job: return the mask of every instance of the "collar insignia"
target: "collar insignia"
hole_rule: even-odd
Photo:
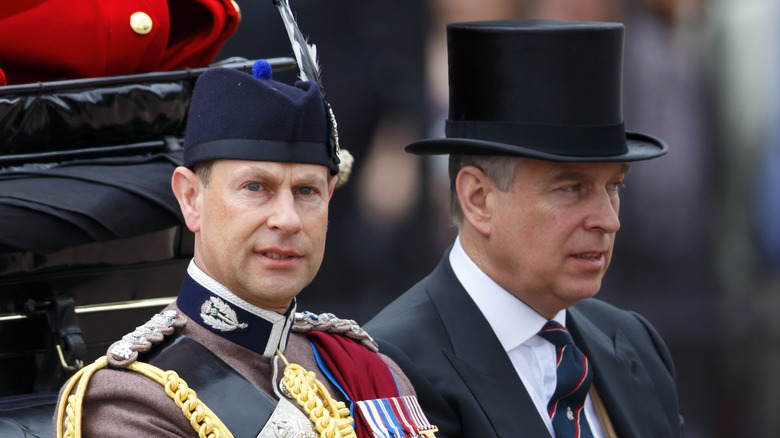
[[[243,323],[239,323],[236,313],[229,305],[219,298],[215,296],[211,296],[208,300],[204,301],[200,308],[200,315],[205,323],[215,329],[224,332],[247,328],[249,324]]]

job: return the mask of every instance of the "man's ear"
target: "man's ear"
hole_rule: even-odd
[[[173,192],[178,202],[186,224],[189,230],[194,233],[200,231],[200,212],[198,199],[203,188],[196,173],[185,167],[180,166],[176,168],[173,174],[171,184]]]
[[[491,219],[493,214],[492,197],[492,193],[495,189],[495,185],[479,168],[472,166],[465,166],[459,172],[456,178],[456,190],[465,221],[469,223],[476,231],[486,236],[490,236],[491,224]]]
[[[337,175],[333,175],[335,176],[332,176],[329,182],[328,191],[329,191],[328,198],[330,200],[334,192],[338,179]]]

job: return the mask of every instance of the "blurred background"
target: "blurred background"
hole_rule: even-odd
[[[671,151],[663,158],[634,164],[622,197],[621,228],[610,270],[599,298],[645,315],[662,333],[676,361],[680,401],[688,438],[780,436],[780,319],[780,192],[779,44],[780,0],[425,0],[291,1],[301,29],[318,48],[325,91],[337,117],[342,145],[357,158],[351,182],[333,196],[325,262],[316,280],[301,294],[299,307],[315,311],[328,311],[363,322],[429,272],[456,234],[443,209],[447,201],[446,158],[423,158],[404,154],[401,147],[417,138],[442,136],[447,110],[446,22],[525,18],[624,22],[625,26],[624,112],[627,129],[656,135],[668,142]],[[278,12],[269,1],[242,1],[242,23],[216,58],[292,56]],[[275,79],[294,81],[293,73]]]
[[[496,19],[540,19],[613,21],[625,23],[624,114],[627,129],[659,136],[671,146],[667,156],[633,165],[622,198],[621,223],[612,264],[598,297],[646,316],[662,334],[675,359],[681,408],[688,438],[780,437],[780,238],[780,0],[290,0],[302,30],[317,47],[325,92],[338,120],[340,143],[357,158],[350,182],[333,195],[326,255],[320,273],[299,297],[299,309],[330,312],[362,323],[432,270],[456,234],[445,213],[448,201],[446,157],[418,157],[402,152],[405,145],[420,138],[441,137],[448,109],[446,23]],[[87,175],[72,164],[1,165],[0,220],[12,219],[17,228],[2,227],[0,238],[21,237],[19,248],[0,241],[0,377],[0,396],[57,388],[62,376],[48,376],[61,365],[54,353],[59,321],[81,346],[65,349],[68,354],[88,349],[86,357],[101,355],[112,341],[148,318],[153,309],[95,312],[91,305],[108,301],[153,299],[148,308],[173,299],[193,249],[167,184],[181,152],[176,141],[156,139],[163,151],[156,162],[119,160],[90,162],[88,168],[102,170],[94,178],[112,188],[70,190],[50,177]],[[293,55],[279,13],[270,0],[238,0],[243,18],[214,60],[289,57]],[[80,212],[87,200],[105,214],[97,233],[63,248],[35,249],[33,243],[54,244],[51,235],[77,241],[76,227],[32,226],[28,214],[13,214],[52,197],[59,204],[62,190],[74,198],[77,210],[63,212],[47,205],[37,209],[91,224],[96,214]],[[183,1],[158,0],[164,15],[178,13],[171,41],[158,25],[162,66],[179,52],[196,45],[182,35],[198,41],[206,23],[187,14],[206,10]],[[181,137],[191,77],[187,74],[169,96],[142,81],[134,85],[157,98],[132,99],[143,117],[153,113],[148,102],[164,103],[164,121],[180,115],[166,136]],[[3,28],[12,35],[0,42],[0,49],[18,49],[30,41],[51,45],[47,39]],[[7,19],[22,10],[35,12],[43,0],[2,3],[0,18]],[[0,86],[0,101],[12,120],[25,102]],[[231,35],[235,24],[233,8],[222,21],[214,20],[216,37]],[[121,50],[99,50],[113,60],[147,62],[149,53],[139,50],[138,60]],[[136,192],[130,183],[138,183],[154,197],[139,200],[117,192]],[[132,104],[105,105],[105,110],[124,120]],[[8,57],[2,59],[9,86],[19,69]],[[296,72],[279,70],[273,78],[293,83]],[[36,53],[30,50],[32,72],[41,73]],[[133,134],[160,134],[153,127],[131,130]],[[71,19],[91,19],[75,12],[62,24],[71,30]],[[114,117],[107,117],[107,131],[117,134]],[[49,130],[31,129],[33,143]],[[210,56],[218,42],[199,48]],[[4,164],[15,151],[0,151]],[[116,72],[100,70],[93,76],[108,76]],[[91,102],[91,90],[77,92]],[[34,189],[16,189],[22,184],[35,183]],[[44,367],[33,359],[45,353]],[[20,202],[22,191],[31,198]]]

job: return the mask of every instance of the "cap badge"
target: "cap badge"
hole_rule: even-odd
[[[225,332],[247,328],[249,324],[243,323],[239,323],[236,313],[231,307],[218,297],[212,296],[200,306],[200,314],[204,322],[216,330]]]

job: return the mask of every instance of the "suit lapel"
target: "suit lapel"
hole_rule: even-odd
[[[655,433],[649,429],[648,424],[666,424],[665,418],[660,417],[664,411],[657,397],[648,397],[649,394],[655,394],[653,383],[628,337],[619,329],[610,336],[602,331],[576,308],[569,308],[567,326],[571,333],[575,343],[580,347],[591,362],[594,369],[594,384],[600,395],[618,436],[625,437],[651,437]]]
[[[446,252],[443,260],[433,273],[428,284],[428,292],[438,311],[449,335],[452,346],[452,352],[444,351],[454,370],[467,386],[494,428],[495,437],[517,436],[519,432],[526,436],[542,437],[549,436],[549,432],[537,412],[536,408],[494,332],[473,301],[456,278],[448,261],[449,252]]]

